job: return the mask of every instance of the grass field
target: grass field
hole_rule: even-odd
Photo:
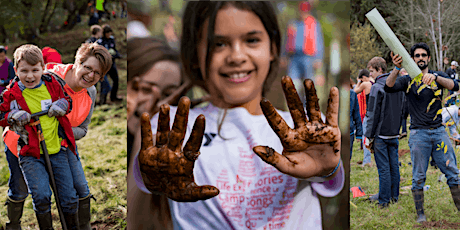
[[[88,131],[87,136],[77,142],[77,144],[85,174],[91,193],[96,197],[97,201],[92,200],[91,205],[92,217],[91,221],[93,229],[124,229],[126,225],[126,179],[127,165],[126,140],[127,136],[126,129],[126,99],[122,103],[105,105],[96,107]],[[75,52],[78,47],[89,35],[89,27],[84,23],[77,26],[71,31],[46,35],[35,43],[40,47],[50,46],[59,50],[64,63],[73,63]],[[113,28],[117,43],[117,49],[125,57],[116,61],[118,69],[120,86],[118,93],[119,97],[126,98],[126,38],[125,40],[126,19],[119,19],[106,22]],[[7,221],[7,207],[2,205],[6,200],[9,172],[5,154],[1,152],[0,157],[0,229],[4,229],[4,225]],[[35,215],[32,206],[32,200],[30,195],[26,200],[22,222],[22,229],[38,229]],[[53,196],[52,201],[53,224],[55,229],[61,228]],[[19,42],[14,44],[9,44],[10,49],[7,56],[11,57],[15,47],[25,42]],[[0,144],[2,151],[4,147]]]
[[[429,166],[427,173],[426,185],[430,185],[429,190],[425,192],[425,204],[424,202],[425,213],[428,221],[422,225],[416,223],[416,216],[415,207],[411,191],[412,177],[412,169],[408,144],[409,134],[408,137],[401,139],[399,146],[401,166],[400,171],[401,180],[400,185],[400,195],[398,203],[390,205],[388,209],[381,209],[375,204],[364,200],[370,196],[379,192],[379,181],[377,169],[375,163],[374,156],[372,156],[372,167],[363,167],[356,162],[363,160],[363,150],[360,150],[360,144],[355,140],[353,147],[353,157],[351,161],[350,183],[350,187],[360,186],[367,195],[363,197],[354,198],[350,192],[350,199],[352,203],[350,207],[350,224],[351,229],[417,229],[421,228],[432,229],[460,229],[460,213],[456,210],[448,185],[444,182],[438,182],[438,178],[442,174],[440,170],[433,167]],[[455,148],[457,160],[460,156],[460,148]]]

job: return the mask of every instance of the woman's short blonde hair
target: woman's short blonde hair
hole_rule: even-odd
[[[112,65],[112,57],[111,55],[105,47],[100,45],[96,43],[83,43],[79,48],[77,51],[75,58],[75,64],[81,65],[84,62],[90,57],[93,56],[98,60],[101,67],[101,75],[103,76],[107,74],[107,73],[110,69]]]

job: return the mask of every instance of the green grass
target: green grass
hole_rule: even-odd
[[[124,229],[126,225],[126,198],[127,192],[126,179],[127,173],[126,118],[126,99],[120,104],[112,104],[96,107],[92,117],[92,121],[89,126],[87,136],[77,142],[82,164],[91,193],[96,197],[97,201],[91,200],[92,227],[99,229]],[[64,63],[73,63],[75,52],[80,44],[89,36],[89,28],[85,23],[78,25],[72,31],[48,34],[36,42],[39,47],[50,46],[60,50]],[[9,172],[5,154],[1,152],[0,157],[0,229],[2,229],[7,221],[7,207],[3,205],[6,200],[8,185]],[[122,55],[126,57],[126,43],[125,35],[126,19],[107,21],[114,31],[117,43],[117,48]],[[32,200],[30,195],[26,200],[22,220],[22,229],[38,229],[36,218],[32,206]],[[116,60],[119,76],[119,97],[126,98],[126,85],[127,73],[126,58],[122,58]],[[61,229],[57,211],[52,197],[53,224],[55,229]],[[26,42],[18,42],[9,45],[11,49]],[[8,56],[12,55],[14,48],[8,52]],[[0,149],[4,148],[0,142]]]
[[[422,226],[416,223],[416,216],[415,207],[411,191],[412,177],[412,166],[407,164],[410,162],[410,152],[399,158],[402,164],[400,168],[400,195],[398,203],[390,205],[388,209],[379,209],[376,204],[365,201],[368,196],[378,193],[379,187],[379,181],[377,169],[375,163],[374,156],[372,156],[373,167],[363,167],[356,162],[363,160],[363,152],[360,148],[359,142],[355,141],[353,147],[353,157],[350,164],[350,187],[360,186],[366,194],[366,196],[357,198],[353,198],[352,192],[349,199],[352,203],[350,207],[350,224],[351,229],[417,229]],[[424,206],[429,226],[439,226],[433,222],[444,220],[449,223],[460,223],[460,216],[454,205],[450,191],[445,182],[438,182],[438,178],[442,174],[440,170],[433,167],[429,166],[427,173],[426,184],[432,186],[425,193],[425,201]],[[399,143],[399,150],[409,150],[408,142],[409,136],[401,139]],[[460,156],[460,148],[455,148],[457,160]],[[443,229],[452,229],[450,226]]]

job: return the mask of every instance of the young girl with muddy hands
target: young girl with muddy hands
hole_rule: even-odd
[[[344,185],[344,174],[340,156],[341,135],[338,125],[339,91],[336,87],[331,88],[326,115],[323,122],[313,81],[309,80],[304,81],[307,102],[305,111],[290,77],[284,76],[281,81],[290,113],[276,110],[268,100],[263,98],[277,74],[280,49],[280,34],[275,12],[269,2],[188,2],[183,19],[181,52],[185,74],[211,94],[211,102],[207,107],[189,110],[190,99],[183,97],[176,108],[163,103],[158,114],[151,119],[146,112],[141,117],[142,141],[140,153],[134,161],[134,176],[138,188],[148,193],[167,195],[174,229],[321,229],[320,205],[316,193],[329,197],[337,195]],[[183,142],[187,135],[188,140],[182,149]],[[196,121],[192,127],[188,120]]]

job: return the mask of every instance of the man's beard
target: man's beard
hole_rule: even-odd
[[[424,61],[419,61],[417,64],[420,69],[423,70],[427,68],[428,64]],[[420,64],[418,64],[423,62],[424,63],[421,67]]]

